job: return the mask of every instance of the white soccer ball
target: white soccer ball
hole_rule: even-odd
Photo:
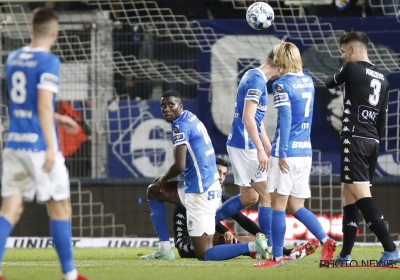
[[[272,25],[272,23],[274,19],[274,11],[270,5],[264,2],[256,2],[254,3],[248,7],[246,14],[246,19],[248,23],[253,29],[260,30],[265,29]]]

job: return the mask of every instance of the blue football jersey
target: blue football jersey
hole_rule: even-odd
[[[8,57],[5,66],[7,87],[9,96],[9,129],[7,133],[5,147],[13,149],[23,149],[37,151],[42,151],[47,149],[40,125],[37,108],[38,104],[38,89],[43,89],[48,90],[54,93],[58,93],[60,61],[58,57],[40,48],[33,49],[27,46],[19,49],[11,53]],[[58,150],[58,139],[56,127],[54,127],[54,135]],[[55,107],[55,97],[54,99],[54,109]]]
[[[298,73],[288,73],[278,79],[273,83],[274,97],[274,107],[278,109],[278,115],[276,133],[272,145],[272,156],[281,158],[288,157],[297,157],[312,156],[312,149],[310,137],[312,122],[315,90],[312,78],[307,72],[300,72]]]
[[[267,80],[264,74],[258,69],[253,69],[247,71],[242,78],[239,84],[236,99],[233,120],[230,133],[227,141],[227,145],[232,147],[244,149],[255,149],[255,145],[248,134],[242,119],[245,102],[247,100],[253,100],[258,103],[255,119],[258,129],[259,135],[261,135],[261,124],[266,112],[268,100],[267,92]]]
[[[174,146],[185,144],[187,145],[186,166],[184,171],[185,185],[185,193],[202,193],[208,190],[210,186],[220,179],[216,165],[216,157],[212,143],[204,124],[192,113],[188,111],[184,111],[177,119],[172,122],[173,138],[173,142]]]

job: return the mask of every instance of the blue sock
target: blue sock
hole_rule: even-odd
[[[241,202],[239,197],[238,195],[231,198],[226,201],[217,209],[216,216],[216,223],[217,223],[226,219],[237,213],[241,210],[245,208]]]
[[[64,220],[50,220],[50,227],[51,235],[53,239],[53,243],[61,264],[63,274],[70,272],[75,269],[73,258],[72,246],[71,237],[71,228],[70,221]]]
[[[285,211],[277,210],[272,210],[272,235],[274,242],[273,241],[272,251],[273,257],[282,257],[283,255],[284,238],[286,229],[286,218],[285,220],[286,213]]]
[[[169,241],[169,237],[167,221],[167,215],[166,208],[164,203],[156,200],[149,200],[151,199],[147,200],[147,201],[149,205],[151,214],[150,216],[157,235],[158,235],[159,239],[159,241]]]
[[[4,218],[5,217],[0,216],[0,265],[1,263],[4,255],[7,238],[8,238],[13,228],[13,227],[9,221]]]
[[[235,244],[227,244],[213,247],[208,250],[205,255],[205,261],[218,261],[231,259],[238,256],[245,254],[248,254],[250,251],[248,247],[248,243],[239,243]]]
[[[258,222],[262,233],[264,233],[268,238],[268,246],[272,246],[273,244],[273,237],[271,234],[272,211],[271,207],[258,206]]]
[[[303,207],[294,213],[294,217],[304,224],[311,233],[320,241],[326,237],[329,237],[323,229],[316,216],[310,211],[307,208]]]

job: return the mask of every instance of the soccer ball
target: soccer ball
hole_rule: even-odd
[[[246,19],[248,23],[253,29],[260,30],[268,28],[272,23],[274,19],[274,11],[270,5],[264,2],[256,2],[254,3],[248,7],[246,14]]]

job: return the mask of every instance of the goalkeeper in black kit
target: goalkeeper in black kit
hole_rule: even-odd
[[[335,74],[326,80],[325,85],[330,89],[344,84],[342,128],[340,140],[341,164],[341,177],[343,200],[343,246],[342,250],[335,260],[351,264],[351,252],[354,245],[359,223],[359,210],[363,214],[365,222],[382,244],[384,251],[378,265],[383,266],[392,265],[400,261],[400,251],[395,245],[384,222],[384,217],[373,200],[370,189],[377,164],[379,142],[384,134],[388,103],[388,97],[389,85],[387,79],[369,59],[367,51],[369,40],[364,32],[350,32],[340,37],[341,58],[345,62],[342,68]]]
[[[236,236],[229,231],[222,223],[217,223],[216,228],[216,232],[214,236],[214,245],[230,244],[240,242],[248,242],[254,240],[255,235],[260,232],[259,226],[253,221],[240,212],[232,216],[232,217],[241,227],[253,236]],[[187,230],[186,209],[178,205],[175,209],[173,219],[173,225],[175,245],[181,258],[197,258]],[[293,249],[284,248],[284,253],[286,260],[297,259],[302,258],[315,252],[315,251],[319,244],[318,240],[314,239],[306,243]],[[219,157],[216,162],[221,184],[222,185],[228,172],[228,164]],[[231,197],[229,194],[223,191],[221,201],[223,203]],[[259,258],[256,253],[251,253],[247,255],[254,258]]]

